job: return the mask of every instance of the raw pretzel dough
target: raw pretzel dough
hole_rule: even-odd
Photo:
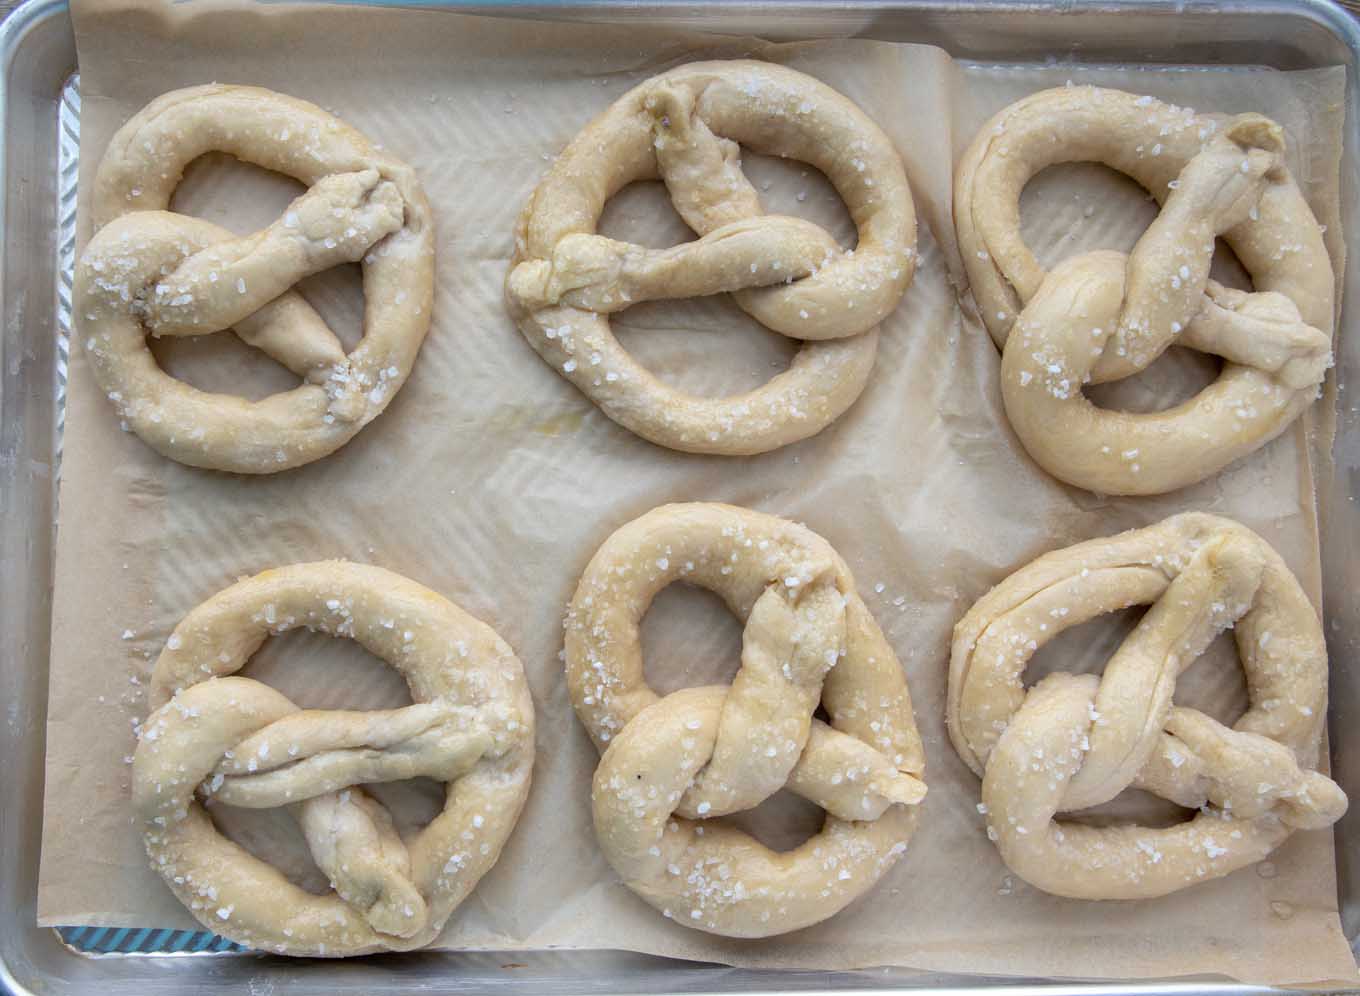
[[[1222,120],[1128,93],[1092,87],[1067,87],[1040,92],[1001,111],[980,131],[958,168],[955,216],[963,257],[982,317],[1003,355],[1002,392],[1010,423],[1035,462],[1068,483],[1106,494],[1151,494],[1170,491],[1204,479],[1279,435],[1314,400],[1329,365],[1334,314],[1334,276],[1318,224],[1283,161],[1283,132],[1274,122],[1253,113]],[[1047,273],[1020,238],[1019,197],[1028,181],[1047,166],[1072,161],[1099,161],[1136,179],[1162,204],[1162,211],[1129,255],[1097,250],[1065,261]],[[1194,398],[1163,412],[1136,414],[1098,408],[1083,396],[1083,385],[1123,378],[1146,367],[1173,343],[1222,356],[1226,362],[1217,381]],[[1256,294],[1227,289],[1208,278],[1216,235],[1223,235],[1254,280]]]
[[[887,136],[848,99],[810,76],[776,65],[752,61],[692,63],[660,75],[626,93],[571,141],[532,196],[520,218],[506,292],[509,309],[532,346],[611,418],[654,443],[689,452],[741,455],[764,452],[815,435],[857,400],[873,367],[879,322],[895,308],[911,280],[915,265],[916,223],[911,194],[900,159]],[[642,301],[712,294],[731,291],[742,308],[772,330],[805,342],[788,370],[752,392],[727,398],[699,398],[663,384],[631,358],[610,332],[608,314]],[[803,161],[820,169],[839,192],[858,228],[858,245],[846,254],[824,230],[799,218],[762,215],[758,194],[741,171],[739,143],[759,152]],[[632,181],[663,179],[676,209],[701,238],[668,250],[650,250],[593,234],[608,198]]]
[[[149,695],[154,712],[143,724],[133,766],[133,798],[152,866],[204,926],[249,947],[295,955],[338,957],[427,945],[497,859],[528,795],[534,750],[534,712],[520,662],[495,632],[431,590],[379,567],[335,561],[286,566],[234,584],[194,609],[174,631],[156,664]],[[404,708],[369,712],[300,709],[265,684],[234,676],[267,637],[299,626],[356,640],[403,673],[415,704]],[[198,796],[256,809],[288,804],[297,818],[315,860],[335,889],[318,897],[291,884],[281,873],[218,834]],[[386,809],[358,785],[421,776],[447,782],[445,808],[424,829],[403,842]]]
[[[128,428],[166,457],[194,466],[244,473],[270,473],[298,466],[332,453],[381,413],[405,381],[430,324],[433,292],[433,229],[430,209],[412,169],[371,145],[364,136],[310,103],[254,87],[209,85],[174,91],[155,100],[118,130],[100,164],[91,201],[97,231],[76,265],[73,311],[94,375]],[[244,238],[199,219],[167,211],[185,166],[212,150],[294,177],[310,187],[270,227]],[[229,328],[305,380],[298,388],[258,401],[200,391],[162,372],[146,343],[146,335],[205,335]],[[341,263],[362,261],[366,302],[363,339],[349,355],[323,320],[291,286],[301,279]]]
[[[1339,819],[1348,804],[1342,790],[1316,769],[1327,700],[1327,655],[1317,614],[1281,558],[1256,534],[1229,519],[1189,512],[1143,528],[1048,553],[1003,581],[977,602],[954,629],[946,714],[951,738],[961,758],[983,779],[982,800],[991,836],[1011,870],[1046,892],[1082,899],[1134,899],[1160,896],[1260,861],[1297,829],[1322,829]],[[1021,675],[1035,651],[1063,631],[1105,613],[1144,603],[1151,607],[1099,676],[1055,673],[1026,692]],[[1172,705],[1176,679],[1226,628],[1232,628],[1247,677],[1251,707],[1230,729],[1199,711]],[[1189,822],[1162,829],[1131,826],[1097,828],[1053,816],[1107,802],[1131,785],[1201,812]]]
[[[830,917],[871,888],[906,849],[924,793],[924,757],[902,668],[857,592],[848,568],[823,538],[792,522],[733,506],[699,503],[661,506],[614,532],[587,565],[565,622],[567,675],[574,708],[603,754],[592,792],[596,835],[609,862],[638,896],[685,926],[734,937],[761,937],[801,928]],[[677,579],[717,592],[745,625],[741,666],[731,685],[684,689],[660,698],[644,681],[638,625],[656,593]],[[754,806],[785,786],[828,811],[822,831],[792,852],[775,853],[739,830],[707,820]],[[812,718],[819,701],[831,719],[829,725]]]

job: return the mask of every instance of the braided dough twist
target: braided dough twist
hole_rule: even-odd
[[[433,292],[433,227],[430,209],[412,168],[378,150],[361,134],[310,103],[255,87],[208,85],[173,91],[153,101],[118,130],[99,165],[91,203],[97,231],[76,265],[73,308],[78,332],[97,380],[127,426],[156,451],[183,464],[241,473],[271,473],[308,463],[335,451],[381,413],[405,381],[430,324]],[[214,150],[295,178],[310,187],[277,222],[244,238],[205,221],[167,211],[186,165]],[[199,391],[160,370],[145,337],[203,335],[229,328],[303,379],[301,386],[259,401]],[[362,340],[348,356],[335,333],[291,285],[340,263],[362,261],[366,304]]]
[[[133,764],[133,800],[152,865],[200,923],[244,945],[285,954],[336,957],[427,945],[497,859],[526,800],[532,768],[534,711],[519,660],[492,630],[431,590],[382,568],[335,561],[283,567],[237,583],[195,608],[175,629],[155,666],[149,696],[154,711],[143,725]],[[267,637],[300,626],[357,641],[403,673],[415,704],[385,711],[301,710],[273,688],[234,676]],[[260,808],[289,805],[334,892],[314,896],[218,833],[198,796],[229,805]],[[399,836],[386,809],[358,785],[420,776],[447,782],[445,808],[408,841]]]
[[[1000,583],[974,605],[955,628],[948,684],[947,719],[952,742],[962,759],[981,777],[988,831],[1010,869],[1043,891],[1082,899],[1134,899],[1160,896],[1260,861],[1297,829],[1322,829],[1339,819],[1348,804],[1340,788],[1316,770],[1327,697],[1327,654],[1316,612],[1278,554],[1256,534],[1229,519],[1190,512],[1157,524],[1048,553]],[[1152,606],[1098,676],[1055,673],[1026,692],[1021,675],[1034,653],[1061,632],[1107,612],[1145,603]],[[1177,677],[1227,628],[1233,629],[1247,679],[1251,707],[1230,729],[1197,710],[1172,705]],[[1201,813],[1188,822],[1160,830],[1134,825],[1098,828],[1053,817],[1109,801],[1131,785]]]
[[[791,931],[830,917],[870,889],[906,849],[923,795],[924,756],[901,666],[860,598],[845,564],[823,538],[792,522],[733,506],[697,503],[662,506],[617,530],[599,550],[582,576],[566,620],[566,671],[573,705],[603,756],[595,775],[592,796],[596,833],[608,862],[639,897],[683,925],[726,936],[761,937]],[[638,625],[656,593],[677,579],[717,592],[745,625],[741,666],[731,685],[690,688],[660,698],[644,681]],[[755,806],[784,786],[828,811],[823,830],[795,850],[777,854],[736,828],[704,821]],[[820,701],[831,723],[812,719]]]
[[[1170,491],[1204,479],[1276,437],[1312,402],[1329,366],[1334,313],[1334,276],[1318,224],[1283,161],[1284,137],[1279,125],[1255,113],[1222,120],[1124,92],[1090,87],[1069,87],[1040,92],[1002,110],[980,131],[958,167],[955,219],[966,268],[984,322],[1003,354],[1002,393],[1010,423],[1035,462],[1068,483],[1102,493],[1143,495]],[[1129,255],[1106,251],[1085,252],[1046,272],[1020,237],[1019,198],[1028,181],[1047,166],[1070,161],[1102,162],[1142,183],[1163,209]],[[1218,380],[1193,399],[1162,412],[1139,414],[1096,408],[1082,393],[1083,385],[1120,379],[1147,367],[1172,343],[1221,356],[1227,361]],[[1224,237],[1254,280],[1255,294],[1232,290],[1208,279],[1216,235]]]
[[[764,452],[815,435],[851,406],[862,391],[874,362],[878,323],[895,308],[911,280],[915,264],[916,226],[913,202],[901,161],[887,136],[852,102],[816,79],[777,65],[752,61],[692,63],[660,75],[631,90],[587,126],[560,155],[521,213],[506,291],[508,308],[531,345],[615,421],[656,444],[690,452],[740,455]],[[731,291],[743,310],[774,331],[805,342],[788,370],[752,392],[727,398],[699,398],[663,384],[631,358],[611,333],[607,315],[641,301],[712,294]],[[763,215],[757,192],[741,171],[739,143],[761,153],[799,160],[819,168],[840,193],[858,229],[858,246],[847,254],[824,229],[799,218]],[[651,250],[594,234],[607,200],[630,182],[659,178],[665,182],[674,207],[700,238],[669,250]]]

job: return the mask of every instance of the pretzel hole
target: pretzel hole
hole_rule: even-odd
[[[1155,200],[1133,179],[1103,164],[1087,162],[1057,164],[1043,169],[1028,182],[1020,198],[1021,236],[1041,264],[1050,270],[1063,260],[1092,250],[1107,249],[1128,253],[1157,216],[1159,209]]]
[[[1144,606],[1135,606],[1118,612],[1108,613],[1066,630],[1038,649],[1030,660],[1023,677],[1026,688],[1031,687],[1053,672],[1064,672],[1078,674],[1101,674],[1110,658],[1136,626],[1146,610]]]
[[[298,887],[314,895],[323,895],[330,890],[329,881],[313,860],[303,835],[295,819],[285,807],[266,809],[246,809],[221,804],[208,800],[205,807],[217,829],[227,838],[257,858],[272,866]]]
[[[1050,270],[1063,259],[1101,248],[1128,253],[1157,215],[1160,208],[1150,194],[1131,178],[1101,163],[1061,163],[1042,170],[1026,185],[1020,200],[1022,238],[1043,266]],[[1146,369],[1124,380],[1085,387],[1086,397],[1099,408],[1135,413],[1159,412],[1189,400],[1216,380],[1224,366],[1220,358],[1173,345]],[[1251,280],[1226,242],[1218,239],[1210,276],[1232,288],[1251,289]]]
[[[308,189],[293,178],[247,163],[225,154],[213,152],[199,157],[189,164],[171,200],[170,210],[199,217],[242,235],[262,230],[280,217],[290,203]],[[159,365],[168,374],[200,390],[257,400],[297,387],[301,379],[272,359],[229,333],[203,336],[148,338],[148,343]],[[356,264],[346,264],[302,280],[294,287],[320,313],[347,351],[354,349],[362,335],[363,302],[361,268]]]
[[[269,637],[239,674],[274,687],[302,709],[342,709],[365,710],[398,708],[412,703],[409,689],[399,672],[355,641],[298,628],[276,636]]]
[[[684,222],[672,204],[664,184],[658,180],[633,182],[624,187],[607,201],[597,225],[597,232],[605,237],[633,243],[648,249],[661,250],[694,240],[698,237]]]
[[[744,832],[775,852],[788,852],[800,846],[820,831],[827,815],[817,806],[786,789],[781,789],[754,808],[723,817],[720,822]]]
[[[1106,664],[1147,611],[1147,606],[1135,606],[1118,612],[1106,614],[1064,631],[1038,650],[1031,659],[1023,676],[1028,689],[1053,672],[1102,674]],[[1248,702],[1245,676],[1231,630],[1218,635],[1209,646],[1178,678],[1173,699],[1176,705],[1197,709],[1226,725],[1231,725],[1244,713]]]
[[[1061,814],[1060,819],[1095,827],[1103,827],[1125,825],[1132,823],[1151,829],[1170,827],[1190,819],[1194,812],[1162,799],[1151,793],[1129,787],[1113,799],[1099,806],[1073,812]]]
[[[442,811],[446,797],[446,789],[440,782],[426,777],[365,785],[364,789],[387,808],[393,819],[398,831],[404,839],[409,839],[431,822]]]
[[[843,250],[850,251],[857,245],[858,232],[840,194],[820,170],[810,164],[756,153],[744,148],[742,162],[743,170],[758,193],[765,213],[800,217],[817,224],[835,239]]]
[[[1173,700],[1176,705],[1198,710],[1227,726],[1232,726],[1246,711],[1249,702],[1245,675],[1232,630],[1218,635],[1202,655],[1184,671],[1177,683]]]
[[[1128,378],[1103,384],[1086,386],[1084,394],[1093,404],[1104,409],[1142,414],[1166,410],[1189,400],[1209,386],[1219,377],[1223,364],[1219,358],[1182,347],[1173,345],[1144,370]]]
[[[262,352],[249,346],[231,333],[188,337],[147,337],[147,342],[157,363],[165,373],[201,391],[232,395],[255,401],[292,389],[300,384],[300,378]]]
[[[702,397],[724,397],[751,391],[789,367],[800,343],[769,330],[743,312],[726,293],[701,298],[646,302],[610,316],[612,330],[619,343],[656,377],[668,386]],[[818,170],[806,164],[743,150],[743,170],[759,193],[765,213],[801,216],[823,227],[847,250],[858,241],[855,227],[837,191]],[[608,201],[597,228],[600,235],[655,249],[669,248],[698,238],[674,210],[663,182],[652,181],[629,184]]]
[[[743,627],[719,596],[699,586],[673,582],[659,593],[641,622],[640,631],[646,682],[661,696],[682,688],[718,684],[730,684],[739,666]]]

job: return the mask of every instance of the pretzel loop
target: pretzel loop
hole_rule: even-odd
[[[76,267],[74,314],[95,376],[128,428],[164,455],[186,464],[244,473],[267,473],[302,465],[338,449],[383,410],[407,377],[430,322],[433,278],[433,234],[428,205],[411,169],[375,149],[364,137],[313,105],[257,88],[212,85],[175,91],[155,100],[119,130],[99,166],[92,202],[97,230]],[[171,197],[188,162],[209,151],[220,151],[296,178],[310,187],[272,225],[241,238],[208,222],[168,212]],[[258,402],[198,391],[159,370],[145,337],[199,335],[229,329],[305,380],[301,386]],[[366,303],[363,339],[349,355],[324,321],[291,286],[302,279],[341,263],[363,263]]]
[[[872,886],[905,849],[925,787],[920,778],[925,761],[900,667],[855,590],[847,568],[826,542],[801,526],[729,505],[666,505],[621,528],[600,548],[583,576],[568,615],[566,634],[568,680],[574,706],[603,754],[592,793],[597,836],[611,865],[640,897],[687,926],[730,936],[769,936],[826,919]],[[741,666],[731,685],[685,689],[660,698],[644,682],[637,626],[655,594],[675,579],[701,585],[721,594],[745,625]],[[823,831],[794,851],[777,855],[736,829],[705,821],[757,805],[784,786],[828,811]],[[819,703],[827,709],[830,724],[811,718]]]
[[[956,627],[950,669],[947,715],[951,738],[961,757],[981,776],[989,830],[1009,867],[1042,890],[1077,898],[1148,898],[1221,876],[1264,857],[1296,829],[1315,829],[1333,824],[1347,808],[1344,793],[1315,769],[1326,702],[1326,652],[1316,614],[1276,552],[1238,523],[1208,515],[1185,513],[1148,528],[1050,553],[1009,577],[980,600]],[[1140,604],[1152,606],[1106,666],[1103,676],[1052,674],[1027,692],[1020,678],[1033,653],[1059,633],[1101,614]],[[1251,707],[1230,729],[1197,710],[1173,706],[1176,679],[1226,628],[1233,628],[1248,681]],[[1192,821],[1168,828],[1096,827],[1054,819],[1055,814],[1101,805],[1132,786],[1201,812]]]
[[[489,710],[453,706],[447,703],[422,703],[401,709],[358,713],[311,710],[283,718],[247,738],[219,763],[211,778],[210,796],[221,803],[249,808],[269,808],[362,784],[423,777],[452,782],[473,768],[482,757],[491,755],[494,742],[489,725],[495,718],[505,722],[513,717],[488,715]]]
[[[894,309],[910,281],[915,263],[915,215],[904,170],[888,138],[848,100],[816,80],[777,65],[741,61],[691,64],[653,78],[625,95],[577,136],[539,186],[520,217],[506,293],[510,311],[534,348],[615,420],[655,443],[692,452],[746,454],[766,451],[817,433],[852,404],[864,387],[876,350],[876,325]],[[642,301],[705,295],[730,291],[741,307],[770,329],[805,342],[789,370],[756,390],[730,399],[699,398],[666,386],[637,364],[614,339],[605,316]],[[739,142],[762,152],[805,161],[821,169],[843,197],[859,230],[859,244],[848,254],[822,228],[798,218],[763,215],[758,195],[741,170]],[[701,238],[669,250],[652,250],[599,236],[594,231],[607,199],[631,181],[662,178],[678,212]]]
[[[1312,402],[1331,362],[1334,289],[1332,271],[1317,223],[1283,162],[1284,140],[1280,126],[1257,114],[1243,114],[1225,121],[1117,91],[1080,86],[1038,93],[1002,111],[983,128],[960,164],[955,214],[964,260],[983,319],[1002,353],[1002,392],[1010,422],[1035,462],[1064,481],[1102,493],[1149,494],[1173,490],[1205,478],[1278,435]],[[1047,272],[1024,243],[1019,230],[1019,196],[1030,179],[1047,166],[1068,161],[1101,161],[1141,182],[1161,204],[1161,212],[1128,255],[1099,250],[1073,257]],[[1173,343],[1220,356],[1227,361],[1218,380],[1192,400],[1162,412],[1137,414],[1097,408],[1082,395],[1084,385],[1119,379],[1143,370]],[[1222,235],[1257,284],[1255,294],[1231,290],[1208,278],[1216,236]]]
[[[496,861],[527,795],[533,749],[533,712],[519,661],[492,631],[431,591],[379,568],[334,562],[291,566],[239,582],[193,610],[175,630],[156,666],[149,696],[155,710],[142,727],[133,767],[133,794],[152,864],[195,916],[211,929],[243,944],[282,953],[336,957],[387,949],[408,949],[430,943],[454,909]],[[233,676],[266,637],[299,626],[354,638],[404,672],[416,703],[407,708],[373,712],[300,709],[278,692],[256,681]],[[199,799],[256,809],[287,804],[298,821],[315,862],[332,883],[334,894],[312,896],[218,833]],[[441,780],[449,785],[444,809],[431,823],[404,841],[387,810],[359,786],[420,776]]]

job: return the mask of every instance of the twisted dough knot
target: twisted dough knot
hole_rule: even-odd
[[[174,631],[155,667],[150,695],[155,710],[143,725],[133,767],[133,794],[152,864],[195,916],[209,928],[248,946],[297,955],[343,956],[385,949],[407,949],[428,944],[500,853],[527,796],[533,753],[533,710],[519,661],[494,632],[433,592],[381,568],[330,561],[282,568],[236,584],[194,609]],[[402,671],[416,703],[405,708],[368,712],[300,709],[269,686],[233,675],[267,637],[298,626],[353,638]],[[318,867],[331,881],[334,894],[312,896],[218,833],[197,797],[251,809],[289,805]],[[415,777],[430,777],[448,784],[445,808],[429,825],[404,842],[386,809],[357,786]]]
[[[258,88],[210,85],[171,92],[152,102],[115,134],[96,175],[93,206],[97,230],[78,262],[75,279],[75,321],[96,378],[128,427],[157,451],[184,464],[243,473],[269,473],[305,464],[339,448],[382,411],[404,382],[430,324],[433,281],[433,231],[429,206],[411,168],[372,147],[366,138],[312,104]],[[275,223],[244,238],[203,220],[166,211],[187,163],[214,150],[296,178],[310,187]],[[257,402],[199,391],[162,372],[147,345],[145,336],[197,336],[228,329],[303,379],[299,387]],[[363,339],[351,353],[292,285],[337,264],[363,261],[366,304]]]
[[[520,215],[506,293],[510,311],[534,348],[614,420],[654,443],[691,452],[741,454],[761,453],[815,434],[846,410],[861,393],[873,364],[879,322],[895,308],[914,274],[916,237],[914,206],[901,162],[888,137],[849,100],[815,79],[775,64],[737,61],[689,64],[656,77],[627,93],[583,130],[557,160]],[[719,400],[694,396],[664,385],[629,356],[610,332],[607,315],[643,301],[707,295],[730,291],[741,308],[772,330],[805,342],[789,370],[752,392]],[[763,215],[757,193],[741,170],[739,142],[759,152],[800,160],[818,167],[838,190],[858,228],[858,246],[847,253],[821,228],[799,218]],[[701,238],[668,250],[652,250],[593,234],[607,199],[630,182],[660,177],[682,218]]]
[[[1282,560],[1260,537],[1233,521],[1205,514],[1181,514],[1149,527],[1051,552],[1012,575],[979,600],[954,630],[946,715],[952,740],[962,759],[983,778],[982,795],[990,834],[1010,869],[1044,891],[1079,899],[1153,898],[1260,861],[1295,829],[1319,829],[1337,821],[1348,805],[1342,790],[1316,769],[1327,694],[1327,657],[1321,629],[1311,604]],[[1021,679],[1031,655],[1060,632],[1105,613],[1140,604],[1152,606],[1106,666],[1103,676],[1052,674],[1026,692]],[[1250,709],[1229,729],[1197,710],[1173,706],[1176,679],[1224,629],[1233,628],[1247,678]],[[1164,829],[1127,826],[1101,828],[1054,820],[1054,815],[1105,803],[1131,786],[1201,812],[1192,821]]]
[[[848,569],[825,541],[800,525],[740,508],[710,503],[661,506],[615,532],[596,553],[580,581],[566,621],[567,678],[574,707],[603,755],[594,778],[592,798],[597,837],[610,864],[640,897],[684,925],[727,936],[761,937],[793,930],[827,919],[869,889],[905,851],[922,797],[924,757],[901,668],[853,585]],[[684,689],[660,698],[644,681],[638,625],[657,592],[677,579],[716,591],[745,624],[741,665],[731,685]],[[777,854],[735,828],[703,821],[753,807],[785,786],[828,812],[822,832],[792,851]],[[829,724],[812,718],[819,703],[828,711]]]
[[[1063,481],[1102,493],[1151,495],[1200,481],[1279,435],[1313,400],[1330,364],[1335,279],[1318,224],[1283,161],[1284,135],[1277,124],[1253,113],[1222,120],[1122,92],[1087,86],[1043,91],[1004,109],[981,130],[959,166],[955,215],[964,261],[983,320],[1003,353],[1002,393],[1010,423],[1034,460]],[[1031,177],[1052,164],[1074,161],[1099,161],[1136,179],[1162,204],[1161,212],[1128,255],[1105,251],[1085,252],[1046,272],[1019,235],[1019,196]],[[1151,415],[1099,409],[1083,396],[1083,385],[1124,378],[1145,368],[1173,343],[1220,356],[1227,362],[1216,382],[1188,402]],[[1228,289],[1208,278],[1216,237],[1223,235],[1253,279],[1257,294]]]

